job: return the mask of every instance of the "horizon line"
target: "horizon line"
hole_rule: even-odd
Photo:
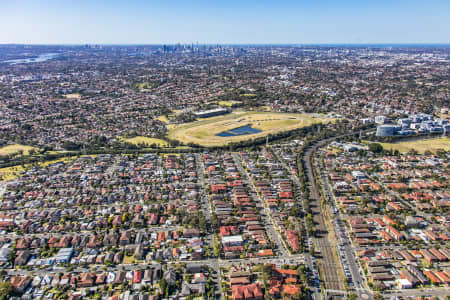
[[[424,46],[428,45],[433,46],[450,46],[450,42],[440,43],[441,42],[423,43],[417,43],[413,42],[403,43],[379,42],[373,43],[353,43],[349,42],[331,43],[201,43],[193,42],[161,43],[1,43],[0,41],[0,46],[153,46],[176,45],[191,45],[193,44],[197,46],[269,46],[330,46],[335,45],[339,46],[344,45],[352,46],[369,45],[395,45],[404,46],[413,45]]]

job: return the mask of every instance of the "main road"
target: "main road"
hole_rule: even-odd
[[[340,266],[333,253],[335,251],[335,247],[330,243],[328,230],[321,209],[320,197],[313,172],[312,161],[312,157],[316,150],[332,139],[327,139],[321,141],[310,147],[304,152],[302,159],[306,168],[306,174],[308,178],[308,188],[310,192],[309,203],[315,226],[315,234],[313,239],[315,247],[320,250],[321,256],[319,260],[321,273],[323,277],[325,288],[332,290],[344,290],[344,285],[341,277],[339,273]]]
[[[320,175],[328,202],[328,203],[335,212],[334,216],[333,225],[335,226],[336,240],[340,244],[342,252],[341,256],[341,262],[347,264],[351,273],[354,286],[359,297],[359,299],[368,299],[369,297],[368,289],[364,287],[365,281],[362,272],[362,268],[358,265],[356,256],[354,253],[354,248],[349,234],[344,224],[335,200],[332,189],[329,183],[327,174],[321,160]]]
[[[342,268],[335,254],[333,253],[337,251],[337,247],[330,242],[330,234],[326,225],[321,207],[321,203],[316,180],[324,180],[324,184],[326,191],[326,195],[329,204],[333,205],[333,201],[330,189],[323,177],[323,173],[319,174],[319,178],[315,178],[313,170],[312,159],[317,149],[324,146],[335,139],[355,134],[351,133],[321,140],[312,145],[303,153],[302,160],[306,169],[306,174],[308,178],[308,186],[310,193],[310,205],[315,225],[315,230],[314,245],[321,251],[320,267],[326,290],[344,290],[343,278],[340,274]],[[363,281],[352,250],[347,247],[344,251],[346,255],[353,279],[356,284],[355,290],[359,299],[370,299],[370,292],[362,286]],[[334,240],[337,245],[338,241],[335,236]],[[334,222],[330,222],[330,226],[334,226]],[[336,225],[340,226],[338,221]]]

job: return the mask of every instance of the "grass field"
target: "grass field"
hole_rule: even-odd
[[[34,147],[17,144],[12,144],[14,145],[10,145],[0,148],[0,157],[1,155],[5,155],[18,154],[22,150],[24,155],[28,155],[30,150],[33,149],[37,151],[40,149]]]
[[[450,138],[446,137],[442,137],[440,138],[427,139],[412,141],[408,141],[396,143],[380,143],[384,149],[388,149],[397,150],[400,152],[407,152],[413,149],[422,154],[426,151],[434,152],[439,149],[444,149],[442,150],[450,151]]]
[[[80,99],[81,97],[82,96],[78,93],[71,93],[73,94],[68,94],[64,95],[65,98],[70,99]]]
[[[241,104],[242,102],[240,101],[231,100],[227,101],[218,101],[217,103],[222,106],[230,107]]]
[[[168,145],[168,142],[164,140],[160,139],[147,137],[141,136],[137,136],[137,137],[126,139],[122,139],[125,141],[129,143],[131,143],[135,145],[144,144],[149,146],[153,144],[155,144],[161,147],[164,147]]]
[[[10,167],[4,168],[0,168],[0,181],[7,181],[12,180],[18,177],[20,173],[26,171],[28,167],[19,165],[17,166]]]
[[[238,111],[222,116],[213,117],[194,122],[168,127],[168,134],[169,138],[178,140],[185,143],[193,143],[205,146],[218,146],[225,145],[231,142],[237,142],[248,139],[261,137],[283,131],[291,130],[317,123],[329,122],[333,120],[323,115],[301,114],[278,113],[272,112],[253,112]],[[251,124],[252,128],[261,130],[261,132],[253,134],[228,137],[220,137],[215,135],[218,133]]]
[[[143,83],[139,83],[137,86],[137,87],[141,92],[145,92],[152,91],[150,90],[154,87],[153,86],[150,82],[145,82]]]
[[[30,163],[25,165],[20,165],[9,167],[4,168],[0,168],[0,181],[7,181],[12,180],[16,178],[21,174],[19,173],[25,172],[29,170],[33,167]],[[77,158],[76,156],[72,156],[70,157],[64,157],[59,159],[42,162],[37,163],[37,166],[41,167],[45,167],[51,164],[59,162],[63,162],[66,163],[71,161]],[[89,155],[92,156],[96,156],[94,155]]]
[[[157,119],[162,122],[167,124],[169,122],[168,118],[164,115],[160,115],[162,116],[158,116]]]

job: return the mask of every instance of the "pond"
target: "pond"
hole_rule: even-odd
[[[221,133],[216,134],[216,136],[225,137],[231,137],[236,136],[253,134],[261,132],[261,130],[257,129],[251,127],[251,125],[247,125],[245,126],[244,126],[221,132]]]

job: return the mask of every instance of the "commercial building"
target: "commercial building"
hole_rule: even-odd
[[[376,136],[381,136],[379,137],[388,136],[393,136],[395,133],[397,129],[397,126],[395,125],[382,125],[377,127]]]
[[[234,236],[226,236],[222,237],[222,243],[224,247],[229,246],[238,246],[242,245],[243,241],[243,240],[241,235],[236,235]]]
[[[56,255],[54,259],[55,259],[56,263],[65,263],[69,262],[73,253],[73,248],[61,248]]]
[[[388,122],[388,118],[385,116],[376,116],[375,119],[375,123],[381,125],[386,124]]]
[[[199,118],[206,118],[221,115],[229,113],[229,111],[225,108],[217,108],[215,109],[208,110],[202,111],[194,112],[194,115]]]

